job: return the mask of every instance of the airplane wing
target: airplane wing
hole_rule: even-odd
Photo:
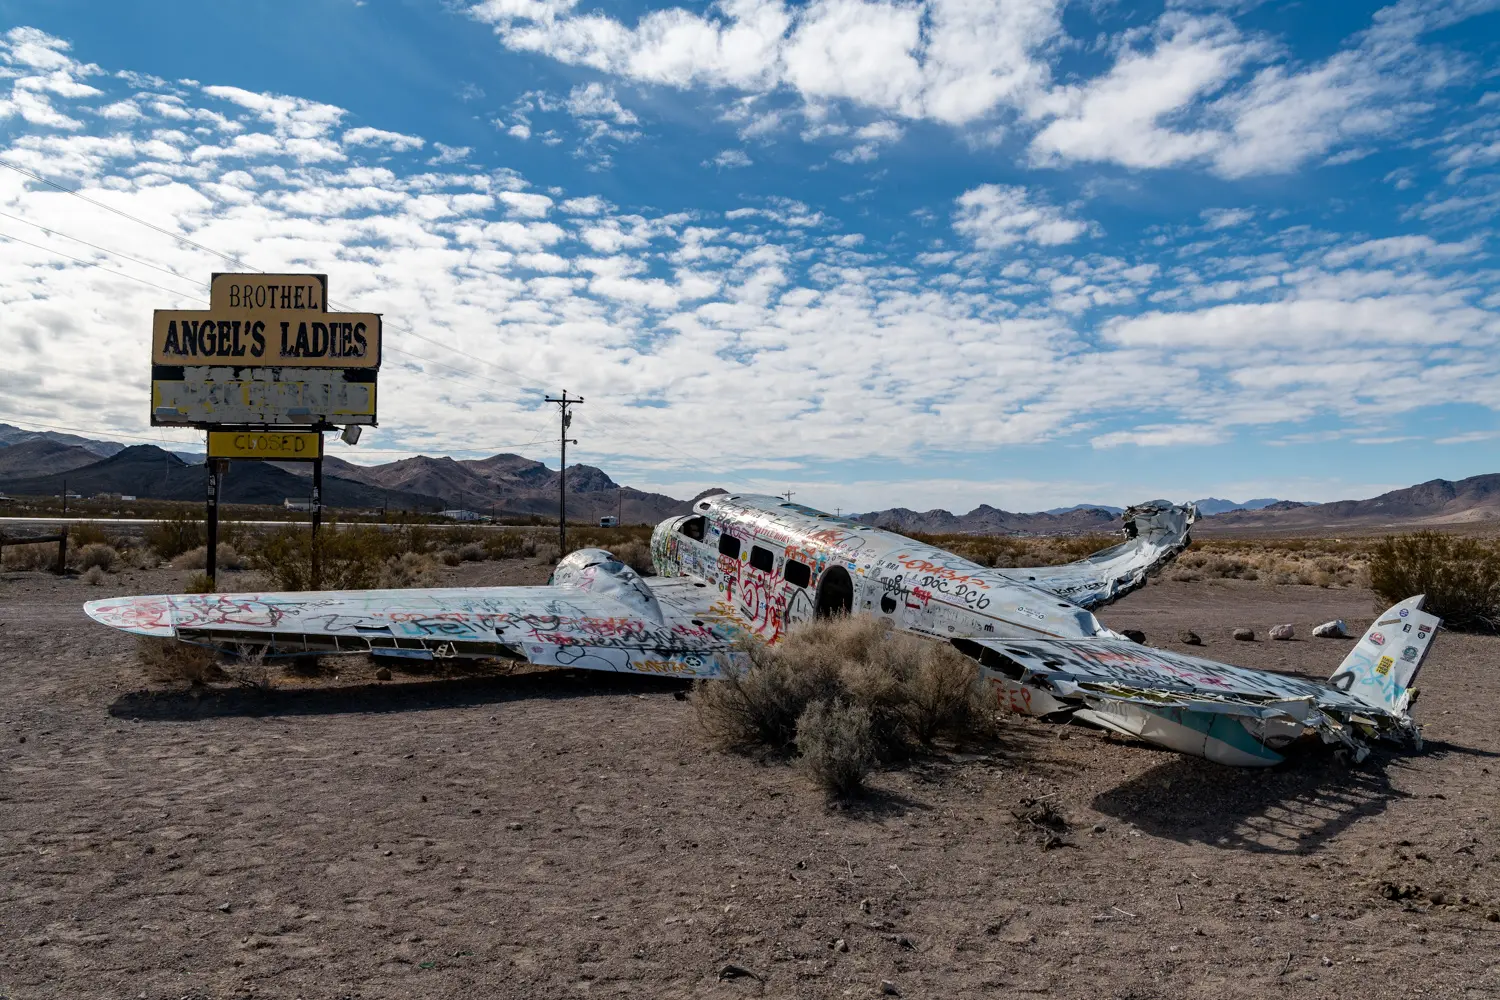
[[[1419,744],[1418,731],[1409,714],[1409,686],[1426,655],[1440,620],[1420,611],[1421,597],[1399,603],[1378,620],[1327,682],[1238,667],[1190,655],[1147,647],[1124,639],[953,639],[953,644],[1007,684],[1029,692],[1024,704],[1041,706],[1038,713],[1071,712],[1075,718],[1177,750],[1240,766],[1262,766],[1281,762],[1279,750],[1312,731],[1326,743],[1345,745],[1358,761],[1369,752],[1366,737],[1405,738]],[[1404,646],[1386,653],[1386,634],[1409,625],[1417,631],[1399,632]]]
[[[670,588],[653,588],[607,553],[586,549],[561,561],[550,586],[147,596],[102,599],[85,604],[85,612],[98,623],[139,635],[165,637],[236,651],[254,651],[279,656],[374,652],[416,659],[501,656],[541,665],[699,678],[715,677],[741,655],[733,646],[739,634],[733,616],[715,612],[709,602],[715,591],[683,579]]]
[[[1197,510],[1190,504],[1177,506],[1161,502],[1129,507],[1124,515],[1127,540],[1075,562],[1047,567],[995,570],[1015,580],[1046,591],[1086,609],[1094,609],[1110,603],[1143,585],[1149,575],[1168,563],[1190,543],[1189,527],[1197,520]]]

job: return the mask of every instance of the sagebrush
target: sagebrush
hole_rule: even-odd
[[[1387,536],[1376,546],[1369,567],[1371,589],[1388,605],[1420,593],[1426,595],[1424,609],[1442,618],[1444,627],[1457,631],[1492,633],[1500,631],[1500,545],[1497,540],[1458,536],[1429,530],[1401,536]]]
[[[159,683],[186,681],[195,687],[212,680],[220,679],[223,675],[217,664],[217,656],[214,650],[172,639],[142,636],[137,639],[137,658],[151,681]]]
[[[851,796],[863,790],[865,781],[876,760],[870,712],[866,707],[836,699],[832,703],[819,700],[810,702],[799,717],[796,726],[796,743],[799,751],[798,764],[816,783],[835,796]]]
[[[797,736],[799,721],[814,702],[858,707],[868,720],[867,734],[872,754],[881,761],[896,760],[941,736],[963,739],[986,734],[994,717],[976,663],[950,646],[890,630],[884,621],[867,615],[809,622],[795,627],[775,646],[747,642],[743,649],[751,663],[746,669],[729,671],[722,680],[701,683],[693,696],[701,726],[713,741],[732,749],[803,750]]]

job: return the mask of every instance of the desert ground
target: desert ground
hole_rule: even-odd
[[[1267,771],[1232,770],[1078,727],[1008,719],[998,746],[946,750],[877,776],[867,800],[837,808],[789,765],[723,753],[705,743],[682,687],[650,679],[556,673],[444,678],[401,674],[382,684],[365,658],[342,659],[321,677],[275,676],[269,689],[224,683],[201,692],[147,681],[129,639],[87,621],[80,603],[110,593],[175,592],[189,573],[158,569],[115,574],[101,587],[33,572],[0,575],[0,998],[443,997],[992,997],[1488,997],[1500,988],[1500,638],[1442,634],[1421,678],[1425,752],[1383,753],[1355,768],[1320,754]],[[1308,638],[1312,624],[1342,616],[1357,636],[1376,610],[1369,591],[1234,580],[1162,581],[1100,613],[1113,628],[1141,628],[1151,644],[1177,649],[1182,628],[1204,637],[1202,654],[1243,665],[1327,676],[1349,642]],[[444,567],[443,583],[537,583],[547,567],[517,560]],[[1295,623],[1298,642],[1231,642],[1231,628]],[[1067,817],[1060,841],[1022,819],[1042,801]]]

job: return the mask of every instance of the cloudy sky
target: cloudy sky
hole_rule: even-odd
[[[198,308],[213,270],[326,271],[335,306],[386,315],[380,429],[339,456],[370,463],[418,453],[474,457],[512,450],[556,464],[556,411],[540,398],[564,389],[581,396],[574,454],[631,484],[686,495],[709,485],[780,492],[826,507],[1016,508],[1213,495],[1328,500],[1500,470],[1500,276],[1494,255],[1500,198],[1500,4],[1483,0],[1380,4],[1223,0],[1154,3],[1030,0],[728,0],[680,5],[552,0],[310,0],[234,4],[0,0],[0,422],[193,448],[194,434],[148,427],[149,333],[153,308]]]

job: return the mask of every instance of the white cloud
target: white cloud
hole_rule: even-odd
[[[1108,433],[1091,438],[1091,445],[1097,449],[1106,449],[1127,445],[1134,445],[1142,447],[1178,447],[1219,444],[1225,439],[1225,430],[1213,426],[1184,424],[1159,424],[1141,426],[1133,429]]]
[[[597,118],[606,119],[618,125],[633,125],[638,123],[637,117],[618,102],[613,88],[596,82],[573,87],[565,104],[567,112],[577,118]]]
[[[471,147],[451,147],[437,141],[433,146],[439,151],[438,155],[431,158],[427,161],[430,165],[445,165],[463,162],[472,152]]]
[[[705,161],[704,166],[711,165],[728,169],[749,167],[754,163],[747,154],[740,150],[734,149],[727,149],[721,152],[710,161]]]
[[[553,206],[553,199],[541,194],[506,191],[498,195],[499,200],[509,207],[511,214],[531,218],[544,218]]]
[[[342,142],[346,145],[384,145],[397,152],[421,149],[426,142],[420,137],[368,127],[361,127],[345,131],[342,136]]]
[[[1068,243],[1085,234],[1089,228],[1089,223],[1067,218],[1060,209],[1033,200],[1024,187],[984,184],[963,194],[957,199],[953,225],[955,231],[971,240],[978,248],[992,250],[1027,242],[1050,246]]]

